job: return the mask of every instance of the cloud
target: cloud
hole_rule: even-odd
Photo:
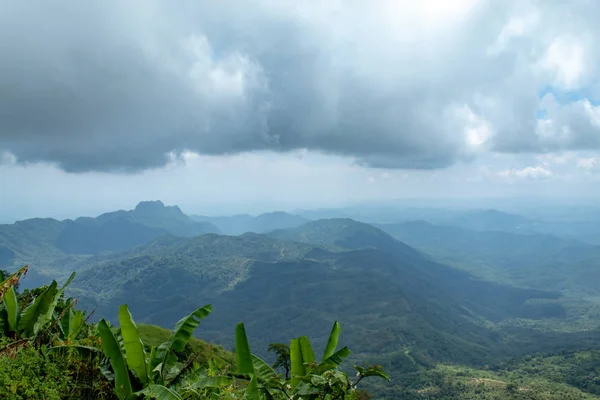
[[[539,152],[600,147],[597,107],[589,100],[563,103],[549,97],[539,100],[540,88],[550,87],[557,91],[585,89],[597,75],[600,53],[593,44],[600,39],[600,28],[592,19],[600,9],[597,3],[579,0],[563,5],[559,2],[503,0],[465,0],[441,3],[431,0],[419,2],[390,0],[342,2],[239,0],[215,2],[120,1],[109,0],[101,2],[4,2],[0,20],[0,48],[4,49],[0,72],[0,152],[8,152],[20,163],[51,162],[66,171],[138,171],[162,167],[185,154],[221,155],[260,151],[290,152],[303,149],[353,158],[358,165],[386,168],[432,169],[446,167],[461,161],[470,161],[483,152]],[[539,122],[535,113],[546,106],[547,118]]]
[[[586,158],[579,158],[577,161],[577,167],[585,170],[586,171],[594,171],[598,169],[599,165],[599,161],[598,157],[588,157]]]
[[[550,170],[540,166],[529,166],[522,169],[511,169],[500,171],[497,175],[502,178],[507,179],[515,178],[517,179],[538,180],[542,180],[550,178],[554,176],[553,172]]]

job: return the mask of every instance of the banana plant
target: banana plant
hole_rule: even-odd
[[[36,337],[40,331],[58,318],[55,311],[59,300],[63,294],[66,287],[76,277],[74,272],[62,287],[58,289],[58,284],[55,280],[23,310],[19,310],[19,304],[16,292],[13,287],[18,278],[26,273],[28,267],[24,267],[16,273],[12,275],[0,284],[1,290],[3,310],[3,319],[5,319],[5,328],[9,334],[18,339],[25,339],[30,340]],[[5,284],[5,282],[12,282],[12,285]]]
[[[336,321],[333,326],[323,354],[319,362],[316,358],[310,340],[305,335],[291,340],[290,345],[291,379],[287,381],[283,379],[266,363],[258,357],[251,354],[244,326],[239,323],[236,329],[236,359],[238,376],[243,376],[248,380],[245,390],[245,397],[253,400],[264,399],[278,399],[301,398],[307,400],[329,398],[343,398],[354,388],[359,381],[368,376],[377,376],[390,380],[386,373],[379,367],[361,367],[355,366],[359,377],[356,383],[351,382],[346,373],[339,371],[338,367],[350,353],[347,346],[337,350],[341,329],[340,323]]]
[[[320,362],[316,360],[311,344],[308,338],[304,336],[291,340],[290,345],[291,378],[290,383],[292,390],[290,396],[299,397],[305,399],[338,398],[344,398],[345,394],[352,390],[364,377],[375,376],[389,380],[389,376],[378,366],[373,367],[369,366],[365,367],[354,366],[358,373],[358,380],[352,383],[345,372],[338,371],[338,367],[350,353],[347,347],[337,350],[341,329],[341,325],[336,321],[333,326],[327,344]]]
[[[209,315],[212,310],[211,304],[198,309],[178,322],[168,341],[151,349],[150,354],[147,353],[136,325],[127,306],[122,304],[118,313],[120,329],[112,329],[103,318],[98,323],[98,332],[102,340],[102,349],[105,355],[109,360],[114,374],[115,392],[120,399],[134,399],[141,396],[165,400],[177,400],[182,398],[176,391],[169,387],[170,383],[176,380],[182,372],[177,365],[178,359],[176,353],[182,352],[202,319]],[[137,379],[132,382],[130,374]]]
[[[73,342],[82,331],[86,325],[85,322],[85,317],[83,311],[74,309],[75,302],[71,298],[67,303],[67,309],[64,314],[60,319],[60,323],[59,328],[60,328],[59,337],[63,342],[69,343]]]
[[[349,349],[346,346],[336,352],[341,331],[341,326],[339,322],[335,321],[329,336],[327,344],[320,362],[317,362],[310,342],[307,336],[303,336],[291,340],[290,345],[291,377],[291,386],[295,388],[302,378],[315,372],[321,374],[327,371],[338,367],[341,363],[350,353]]]

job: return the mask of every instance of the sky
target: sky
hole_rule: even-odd
[[[0,222],[37,216],[66,218],[134,207],[138,201],[159,199],[193,213],[262,212],[270,208],[321,207],[402,198],[561,197],[594,199],[600,197],[600,4],[595,0],[320,0],[204,0],[60,1],[56,2],[0,0]]]

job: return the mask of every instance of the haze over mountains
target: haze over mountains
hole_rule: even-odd
[[[0,267],[11,270],[24,263],[32,265],[32,276],[24,283],[31,285],[46,283],[50,276],[66,276],[74,269],[78,274],[70,289],[82,307],[112,319],[119,304],[127,303],[138,321],[171,327],[182,313],[193,310],[199,304],[212,303],[216,312],[203,325],[202,337],[231,347],[229,328],[244,319],[257,349],[265,349],[269,342],[284,341],[298,330],[316,335],[316,343],[321,345],[332,319],[342,322],[348,339],[362,349],[356,358],[375,358],[393,371],[423,367],[426,363],[444,361],[477,365],[539,351],[574,350],[600,344],[598,325],[600,318],[600,246],[563,236],[532,232],[537,223],[520,215],[491,210],[454,210],[412,209],[386,223],[367,223],[336,215],[352,213],[348,210],[302,212],[303,216],[281,212],[223,217],[187,216],[179,208],[157,201],[140,203],[131,211],[119,211],[73,220],[34,219],[0,226]],[[381,221],[389,211],[384,210],[378,215],[372,212],[361,219]],[[315,216],[332,218],[309,220]]]

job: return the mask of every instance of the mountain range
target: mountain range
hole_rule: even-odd
[[[131,211],[116,211],[95,217],[71,220],[35,219],[0,226],[0,266],[8,270],[25,263],[32,266],[28,285],[44,283],[52,276],[66,276],[75,269],[78,274],[70,289],[83,308],[114,320],[118,305],[127,303],[139,322],[172,327],[179,316],[210,302],[216,311],[202,324],[201,337],[232,348],[230,327],[243,320],[258,354],[263,354],[270,342],[283,342],[299,332],[315,337],[316,346],[323,346],[332,320],[341,321],[346,339],[362,352],[354,355],[355,360],[375,359],[396,374],[439,361],[477,365],[539,351],[576,350],[600,344],[596,321],[600,320],[597,303],[600,257],[598,246],[543,233],[509,233],[510,228],[524,219],[511,216],[502,223],[503,213],[475,211],[455,226],[422,221],[370,224],[347,218],[311,219],[278,211],[257,216],[209,217],[187,216],[178,207],[156,202],[142,202]],[[484,230],[493,222],[507,230]]]

